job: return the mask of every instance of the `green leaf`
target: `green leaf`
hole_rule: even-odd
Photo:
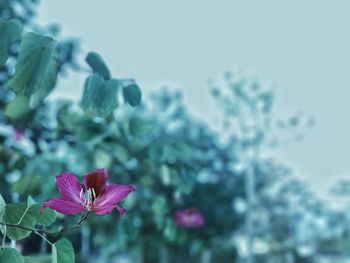
[[[113,150],[115,158],[121,162],[122,163],[123,163],[127,162],[130,158],[129,152],[128,151],[123,145],[119,144],[113,144]]]
[[[23,257],[22,256],[16,249],[12,248],[7,248],[7,247],[5,248],[1,248],[0,251],[0,263],[23,263],[24,261]]]
[[[56,83],[58,68],[58,62],[57,41],[47,36],[43,36],[30,32],[23,37],[20,48],[19,55],[15,70],[15,75],[5,84],[11,89],[18,94],[27,96],[29,99],[29,104],[31,108],[35,108],[52,90]]]
[[[166,227],[164,229],[164,233],[167,239],[171,241],[175,241],[176,239],[176,229],[175,225],[173,221],[169,219],[167,219],[166,223]]]
[[[123,94],[124,100],[132,106],[134,107],[135,106],[139,105],[141,102],[142,95],[139,86],[135,84],[131,84],[124,87],[123,88]]]
[[[20,39],[22,32],[22,25],[20,21],[16,19],[9,19],[11,20],[6,20],[0,21],[0,34],[1,38],[0,45],[0,65],[4,65],[6,62],[9,56],[9,49],[12,43]]]
[[[112,162],[112,158],[110,154],[107,152],[101,149],[96,149],[94,156],[94,162],[96,167],[103,167],[106,169],[108,169],[110,166]]]
[[[160,167],[160,174],[162,181],[164,185],[170,185],[179,186],[180,182],[180,178],[177,171],[164,164],[163,163]]]
[[[46,208],[44,210],[40,211],[41,207],[42,206],[38,205],[34,208],[33,207],[33,211],[35,211],[35,216],[38,224],[44,225],[45,226],[49,226],[54,223],[57,217],[57,216],[56,212],[50,209]]]
[[[56,220],[57,215],[56,212],[50,209],[46,208],[36,218],[38,224],[41,224],[45,226],[48,226],[54,223]]]
[[[23,176],[17,181],[12,185],[11,190],[13,192],[26,195],[29,194],[39,193],[41,190],[42,182],[42,178],[38,175],[26,175],[24,176]]]
[[[160,169],[160,173],[162,181],[165,185],[169,185],[171,181],[171,175],[170,168],[166,165],[162,164],[164,165],[161,165]]]
[[[140,117],[135,115],[130,118],[129,125],[129,130],[132,136],[141,136],[149,134],[153,129],[154,128],[154,124],[152,122],[145,120]]]
[[[25,259],[25,263],[50,263],[52,262],[52,258],[51,255],[35,255],[31,256],[26,256]]]
[[[119,81],[115,79],[105,81],[100,75],[96,74],[88,77],[85,83],[84,91],[83,96],[81,102],[81,106],[84,111],[91,111],[102,117],[109,116],[118,105],[117,95],[119,87]]]
[[[94,52],[89,52],[85,60],[94,71],[95,72],[99,74],[105,79],[110,79],[111,77],[110,71],[109,70],[106,64],[102,58],[98,53]]]
[[[176,142],[172,143],[172,154],[176,156],[176,158],[185,162],[190,162],[192,159],[192,150],[190,146],[185,143],[176,141],[178,142]]]
[[[25,227],[32,228],[36,225],[36,220],[32,213],[30,213],[26,203],[13,203],[15,204],[10,204],[6,205],[5,222],[9,224],[18,224]],[[12,240],[17,240],[22,239],[26,237],[31,234],[31,231],[19,228],[20,227],[13,227],[7,226],[7,236]]]
[[[48,226],[52,224],[56,219],[56,215],[55,211],[52,210],[47,208],[42,210],[41,205],[37,204],[31,196],[28,196],[27,201],[27,209],[29,209],[28,213],[35,218],[36,222],[36,223],[41,224],[45,226]]]
[[[1,194],[0,195],[0,222],[5,222],[5,216],[6,208],[6,204]],[[2,225],[0,225],[0,231],[3,233],[5,233],[6,229],[6,226]]]
[[[65,239],[66,238],[62,238],[57,241],[57,242],[53,244],[52,249],[52,263],[74,263],[75,261],[75,256],[73,247],[69,240]]]
[[[27,199],[27,207],[29,208],[35,205],[36,203],[32,197],[30,196],[28,196]]]
[[[20,118],[26,115],[30,110],[29,101],[28,97],[21,95],[17,95],[16,98],[6,105],[5,114],[7,117],[13,120],[19,119]]]

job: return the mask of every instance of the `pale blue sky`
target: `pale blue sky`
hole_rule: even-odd
[[[269,81],[278,85],[277,111],[281,113],[302,110],[315,116],[317,120],[317,125],[304,141],[283,150],[283,157],[289,161],[303,177],[310,181],[311,187],[324,194],[326,189],[340,176],[348,176],[350,169],[349,147],[350,124],[347,114],[350,110],[349,98],[350,38],[348,31],[350,22],[350,2],[345,0],[331,1],[307,0],[282,1],[278,0],[250,1],[220,0],[215,1],[183,0],[170,1],[160,0],[135,1],[107,0],[101,1],[79,0],[42,1],[39,12],[39,19],[42,23],[57,22],[62,25],[64,35],[81,36],[84,51],[95,50],[102,54],[116,77],[134,77],[146,93],[165,85],[170,85],[183,90],[186,100],[192,113],[212,123],[215,110],[206,83],[209,78],[219,79],[226,70],[231,69]],[[83,76],[72,76],[67,80],[60,82],[60,86],[53,97],[78,97],[83,83]]]

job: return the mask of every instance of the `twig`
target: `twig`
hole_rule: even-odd
[[[65,232],[71,229],[78,228],[80,227],[82,223],[86,220],[89,214],[89,212],[85,213],[87,214],[82,214],[80,218],[77,223],[71,226],[63,228],[58,232],[57,233],[53,233],[46,230],[34,228],[32,228],[17,224],[15,224],[0,222],[0,225],[3,225],[7,227],[14,227],[29,231],[33,232],[41,237],[51,244],[52,244],[49,240],[40,233],[43,233],[55,236],[61,235]]]
[[[58,236],[59,236],[66,232],[67,231],[72,229],[79,228],[81,225],[87,218],[89,214],[89,212],[86,213],[81,215],[81,216],[77,223],[71,226],[63,228],[58,232],[55,234],[53,235]]]
[[[35,228],[31,228],[24,226],[16,224],[6,223],[0,222],[0,225],[3,225],[9,227],[15,227],[30,231],[35,232],[43,232],[49,234],[50,234],[50,233],[44,230],[37,229]]]

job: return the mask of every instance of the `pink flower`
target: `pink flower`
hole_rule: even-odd
[[[79,183],[75,175],[65,172],[56,177],[56,186],[61,195],[61,196],[43,203],[41,208],[50,208],[64,214],[69,215],[78,214],[84,211],[91,211],[98,215],[104,215],[110,213],[115,207],[123,217],[125,210],[116,204],[129,195],[129,194],[136,189],[131,185],[127,185],[107,184],[108,176],[104,169],[98,169],[84,176],[84,183],[83,185]]]
[[[193,209],[182,210],[178,210],[175,215],[175,223],[180,226],[182,226],[188,228],[193,228],[200,227],[204,225],[204,219],[202,213],[192,208]]]
[[[14,132],[14,137],[16,141],[19,141],[23,139],[24,135],[24,133],[20,131],[16,130]]]

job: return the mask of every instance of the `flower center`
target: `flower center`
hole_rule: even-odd
[[[86,190],[82,189],[80,193],[80,198],[84,200],[84,204],[85,208],[89,211],[92,211],[94,207],[94,203],[96,199],[96,193],[94,189],[92,188],[90,188]]]

